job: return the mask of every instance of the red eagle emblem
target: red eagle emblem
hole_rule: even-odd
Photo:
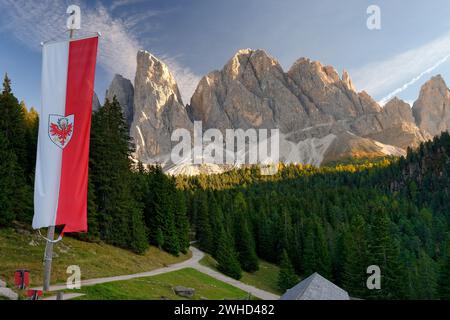
[[[62,116],[54,115],[50,115],[49,120],[49,135],[53,143],[54,143],[61,148],[63,148],[67,145],[71,138],[73,133],[73,122],[74,116],[72,115],[66,117]]]

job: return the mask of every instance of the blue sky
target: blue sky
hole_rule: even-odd
[[[297,58],[306,57],[332,65],[340,72],[344,69],[348,70],[358,90],[366,90],[378,101],[393,93],[408,101],[415,101],[421,85],[433,75],[440,73],[450,84],[450,2],[446,0],[415,1],[399,0],[372,1],[360,0],[333,1],[269,0],[115,0],[108,1],[56,0],[29,1],[21,0],[0,0],[0,73],[8,72],[13,81],[13,88],[17,96],[29,105],[39,105],[40,95],[41,41],[67,37],[65,30],[65,8],[72,3],[80,5],[82,12],[82,34],[101,31],[103,35],[101,39],[95,89],[101,99],[114,73],[119,73],[133,80],[135,69],[135,55],[137,50],[146,49],[169,64],[179,84],[185,103],[189,103],[189,98],[201,77],[212,70],[221,68],[239,48],[261,48],[280,61],[286,71]],[[367,7],[374,4],[381,8],[381,30],[370,30],[366,27]]]

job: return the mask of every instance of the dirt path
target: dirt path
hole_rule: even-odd
[[[86,286],[110,282],[126,280],[137,278],[153,276],[179,270],[185,268],[193,268],[212,277],[252,294],[254,296],[264,300],[275,300],[279,299],[279,296],[246,284],[226,276],[214,270],[200,264],[199,261],[204,257],[204,253],[191,245],[190,249],[192,253],[192,257],[185,261],[167,266],[168,267],[161,268],[146,272],[127,275],[116,276],[83,280],[81,282],[81,286]],[[58,291],[66,289],[66,284],[50,285],[50,291]],[[41,287],[34,289],[42,289]],[[71,294],[65,294],[68,296]]]

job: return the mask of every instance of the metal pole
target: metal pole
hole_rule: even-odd
[[[47,238],[52,241],[49,241],[47,240],[45,252],[44,257],[44,276],[43,291],[49,291],[50,286],[51,274],[52,263],[53,251],[53,247],[54,243],[52,242],[54,240],[55,226],[49,226],[48,229],[47,234]],[[74,30],[70,29],[69,39],[72,39]]]
[[[50,286],[51,270],[52,265],[53,247],[53,242],[47,240],[44,258],[44,278],[43,291],[49,291]],[[48,229],[47,233],[47,237],[48,239],[53,241],[54,238],[55,226],[49,226]]]

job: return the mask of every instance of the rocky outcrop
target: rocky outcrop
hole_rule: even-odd
[[[278,128],[285,133],[320,124],[349,119],[369,112],[380,112],[381,107],[365,93],[357,94],[353,89],[353,85],[346,71],[341,79],[333,68],[304,58],[299,59],[286,74],[278,62],[261,50],[254,50],[246,49],[238,51],[234,57],[226,64],[223,70],[210,73],[201,80],[191,100],[189,111],[193,119],[203,121],[205,128]]]
[[[100,107],[101,106],[100,103],[99,99],[96,93],[94,91],[93,96],[92,105],[92,109],[93,111],[97,111]]]
[[[172,288],[172,289],[176,295],[187,298],[192,298],[195,294],[196,290],[194,288],[190,288],[182,286],[176,286]]]
[[[106,93],[106,98],[111,101],[112,101],[115,96],[122,108],[123,114],[128,126],[130,127],[133,120],[134,110],[134,89],[131,81],[125,78],[120,75],[116,74],[113,79]]]
[[[437,135],[444,131],[448,131],[450,128],[450,92],[443,78],[439,75],[432,78],[422,86],[418,100],[413,104],[413,113],[419,127],[433,136]]]
[[[410,105],[403,101],[397,98],[392,98],[384,107],[381,112],[364,115],[354,120],[351,126],[353,132],[364,137],[373,139],[380,142],[398,147],[406,150],[409,147],[416,148],[422,142],[433,138],[430,134],[420,128],[416,125]]]
[[[304,162],[316,164],[344,157],[363,156],[377,156],[387,154],[402,154],[405,147],[412,143],[416,144],[424,139],[419,129],[415,126],[411,111],[394,101],[384,109],[365,92],[357,93],[348,73],[344,71],[341,78],[334,68],[309,59],[302,58],[296,61],[288,72],[284,72],[278,61],[268,55],[262,50],[245,49],[238,51],[222,70],[212,72],[201,80],[191,100],[189,111],[192,119],[202,121],[205,128],[218,128],[222,130],[229,128],[279,128],[284,140],[281,144],[281,158],[288,162]],[[409,137],[392,134],[400,127]]]
[[[181,96],[176,81],[166,65],[147,51],[139,51],[137,55],[137,68],[134,89],[134,115],[130,130],[131,136],[134,137],[136,146],[136,157],[144,163],[160,162],[164,162],[170,153],[172,148],[171,135],[173,131],[178,128],[182,128],[192,131],[192,125],[182,101]]]

